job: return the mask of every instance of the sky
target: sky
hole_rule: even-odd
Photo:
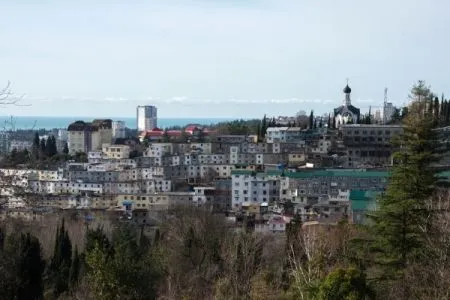
[[[396,105],[407,104],[408,92],[416,80],[425,80],[437,94],[450,94],[447,74],[450,69],[450,41],[448,37],[450,0],[386,0],[368,1],[346,0],[219,0],[85,1],[44,1],[0,1],[0,86],[10,81],[15,97],[22,97],[19,105],[0,106],[0,115],[29,116],[78,116],[135,117],[137,105],[157,105],[159,117],[199,117],[250,118],[263,116],[293,115],[300,110],[327,113],[341,104],[344,97],[342,91],[348,79],[352,92],[352,103],[363,111],[383,105],[384,87],[388,87],[388,99]]]

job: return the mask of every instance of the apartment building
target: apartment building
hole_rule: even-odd
[[[82,152],[87,153],[93,150],[101,150],[102,144],[108,144],[112,142],[112,120],[107,119],[103,120],[97,119],[99,120],[93,120],[91,123],[82,121],[77,121],[73,123],[68,126],[68,141],[69,153],[73,155],[78,152]]]
[[[126,130],[126,125],[125,121],[112,121],[112,135],[113,139],[124,138],[126,137],[126,133],[125,128]]]
[[[346,190],[384,190],[387,186],[390,173],[385,171],[380,171],[360,169],[353,169],[321,170],[314,169],[297,172],[287,173],[284,175],[288,178],[290,191],[295,191],[298,196],[317,200],[321,197],[330,195],[334,196],[339,194],[339,191]]]
[[[170,155],[174,153],[173,148],[173,144],[171,143],[151,143],[144,153],[144,157],[151,157],[160,158],[164,156],[165,155]]]
[[[340,126],[340,132],[343,144],[346,148],[346,161],[344,161],[344,167],[349,168],[359,167],[359,168],[371,166],[388,166],[392,165],[392,155],[395,150],[391,143],[393,138],[401,134],[404,131],[400,125],[386,125],[364,124],[348,124]]]
[[[130,147],[127,145],[119,145],[103,144],[102,149],[103,154],[104,154],[107,159],[128,159],[130,154]]]
[[[232,173],[232,209],[238,209],[245,203],[262,204],[260,203],[276,202],[280,200],[280,192],[282,191],[281,184],[286,178],[281,176],[278,172],[272,173],[260,173],[248,170],[234,170]]]
[[[157,108],[154,106],[147,105],[145,106],[138,106],[136,110],[137,115],[136,120],[137,118],[137,125],[136,127],[138,131],[143,131],[152,130],[157,127]]]

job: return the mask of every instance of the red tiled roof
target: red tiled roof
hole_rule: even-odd
[[[164,133],[161,131],[148,131],[143,135],[148,136],[162,136]]]
[[[173,136],[181,136],[182,132],[181,130],[169,130],[165,132],[168,134],[166,135]]]

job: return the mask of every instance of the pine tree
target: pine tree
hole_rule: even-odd
[[[66,229],[65,228],[65,223],[63,218],[61,225],[57,231],[53,257],[51,261],[50,270],[52,274],[54,286],[54,295],[57,296],[64,292],[68,290],[69,286],[69,280],[70,268],[72,264],[72,247],[71,242]]]
[[[445,115],[445,125],[448,126],[450,125],[450,100],[446,100],[445,103],[446,110]]]
[[[313,110],[311,110],[309,118],[309,129],[312,129],[314,126],[314,114]]]
[[[161,236],[159,228],[157,228],[155,232],[153,243],[155,246],[159,246],[158,245],[161,239]]]
[[[42,140],[41,138],[40,145],[40,149],[39,149],[42,156],[45,156],[46,154],[46,142],[44,138]]]
[[[440,122],[440,126],[445,126],[445,100],[442,93],[442,98],[441,98],[439,110]]]
[[[403,120],[404,132],[397,143],[402,149],[394,155],[395,163],[386,193],[380,198],[377,211],[369,216],[374,221],[374,225],[370,229],[375,239],[370,243],[375,254],[374,260],[389,283],[393,284],[401,291],[402,299],[410,299],[409,288],[405,281],[405,270],[412,261],[421,261],[427,257],[425,243],[429,223],[430,213],[426,208],[425,201],[431,196],[436,179],[435,171],[430,164],[435,161],[434,148],[434,130],[435,122],[433,112],[429,110],[429,101],[424,101],[428,94],[416,84],[412,93],[413,101],[409,108],[407,117]]]
[[[70,287],[73,287],[77,285],[80,271],[80,258],[79,256],[77,247],[75,247],[75,249],[71,264],[69,276],[69,283]]]
[[[434,119],[436,123],[436,125],[440,123],[440,106],[438,97],[435,97],[434,102],[433,112],[434,114]]]
[[[33,141],[32,150],[33,156],[36,160],[37,159],[39,158],[40,146],[40,138],[38,132],[36,132]]]
[[[65,141],[63,149],[63,153],[66,155],[70,154],[69,153],[68,143],[66,142]]]
[[[261,140],[261,128],[260,124],[258,124],[257,129],[257,135],[256,133],[257,137],[257,142],[258,144]]]
[[[264,138],[265,138],[266,133],[268,125],[267,124],[267,119],[265,114],[264,116],[261,123],[261,137]]]
[[[45,154],[47,157],[51,157],[52,145],[51,146],[52,141],[51,140],[51,136],[48,136],[46,141],[45,142]]]
[[[20,259],[18,269],[18,284],[17,299],[21,300],[32,299],[43,299],[43,282],[42,277],[44,269],[44,261],[42,257],[40,244],[37,238],[33,237],[29,234],[22,234],[21,237]]]
[[[56,142],[56,140],[55,136],[52,135],[51,138],[51,149],[50,147],[51,156],[54,156],[58,154]]]

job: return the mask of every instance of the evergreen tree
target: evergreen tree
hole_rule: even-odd
[[[18,157],[18,153],[17,148],[13,148],[10,154],[10,158],[12,163],[15,164],[17,163]]]
[[[32,153],[34,158],[37,159],[39,158],[40,146],[40,138],[38,132],[36,132],[35,135],[34,140],[33,138]]]
[[[429,165],[437,159],[434,153],[434,114],[428,108],[429,101],[424,101],[428,95],[418,83],[413,89],[412,96],[414,100],[409,108],[407,117],[403,120],[404,132],[396,144],[401,145],[401,150],[395,154],[395,164],[392,171],[392,175],[386,193],[380,198],[377,211],[369,216],[375,222],[371,229],[374,239],[371,244],[375,255],[374,260],[389,283],[393,284],[401,291],[402,299],[410,299],[408,284],[404,284],[405,276],[405,270],[412,261],[420,261],[426,258],[425,238],[428,232],[430,213],[425,206],[425,202],[431,195],[436,181],[435,170]]]
[[[328,128],[332,128],[332,125],[331,118],[330,114],[328,114],[328,118],[327,125]]]
[[[40,244],[38,240],[29,234],[11,234],[5,238],[4,246],[0,248],[0,299],[35,300],[39,300],[43,299],[43,281],[42,277],[45,266],[45,263],[42,257]]]
[[[436,123],[436,125],[439,124],[440,118],[440,106],[438,97],[435,97],[434,101],[433,110],[434,115],[434,119]]]
[[[69,286],[69,280],[70,268],[72,264],[72,247],[71,242],[66,229],[65,228],[65,223],[63,218],[61,226],[57,229],[54,251],[50,266],[54,287],[53,295],[57,296],[64,292],[68,290]]]
[[[36,299],[43,299],[43,282],[42,277],[44,269],[44,260],[42,259],[40,243],[37,238],[33,237],[29,234],[22,234],[21,237],[20,259],[18,269],[18,284],[17,299],[21,300]]]
[[[374,299],[374,292],[367,286],[365,274],[355,268],[341,269],[335,270],[328,274],[324,281],[320,285],[317,295],[315,299],[322,300],[354,299]]]
[[[119,226],[113,233],[113,252],[109,248],[110,243],[108,239],[104,240],[104,234],[99,231],[91,231],[94,245],[86,249],[86,258],[88,283],[97,299],[156,299],[156,283],[159,275],[151,258],[148,254],[148,249],[141,248],[138,244],[138,233],[132,224],[125,224]]]
[[[264,138],[265,138],[266,132],[268,127],[266,115],[264,115],[264,116],[261,123],[261,137]]]
[[[258,144],[261,140],[261,128],[260,123],[257,127],[257,135],[256,133],[257,139]]]
[[[42,156],[46,155],[46,142],[44,138],[42,140],[41,138],[40,145],[40,149],[39,147],[40,153]]]
[[[57,149],[57,145],[55,136],[52,135],[51,138],[51,156],[57,155],[58,153]]]
[[[48,136],[46,141],[45,144],[45,154],[47,157],[51,157],[52,155],[52,143],[51,136]]]
[[[445,111],[446,113],[445,106],[445,100],[442,94],[442,98],[440,102],[439,112],[440,126],[445,126]]]
[[[450,125],[450,102],[449,100],[445,100],[445,124],[446,126]]]
[[[309,118],[309,129],[312,129],[314,126],[314,114],[313,110],[311,110]]]
[[[77,285],[80,271],[80,256],[79,256],[77,247],[75,247],[75,249],[71,264],[69,277],[69,281],[70,287],[73,287]]]
[[[69,153],[68,143],[66,142],[65,141],[63,149],[63,153],[66,155],[70,154]]]
[[[159,228],[157,228],[155,232],[153,244],[156,246],[158,245],[161,239],[161,234]]]
[[[166,143],[170,142],[170,137],[167,131],[168,130],[165,130],[163,136],[162,135],[162,140],[165,144]]]
[[[409,108],[406,106],[404,107],[402,107],[401,114],[401,118],[402,120],[406,118],[407,117]]]

